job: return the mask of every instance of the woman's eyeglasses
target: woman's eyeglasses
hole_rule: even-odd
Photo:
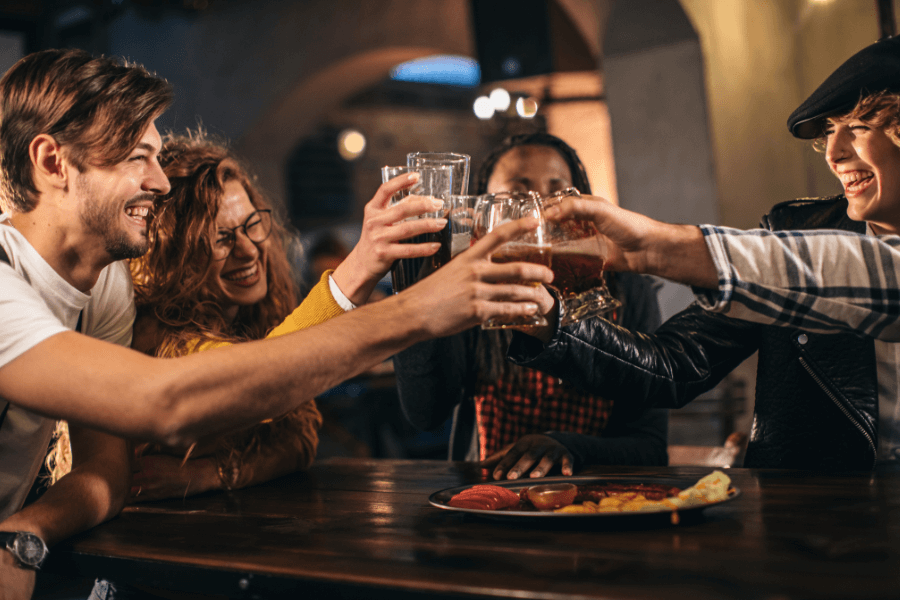
[[[220,228],[213,246],[213,260],[225,260],[232,251],[236,242],[237,231],[242,230],[245,236],[254,243],[260,243],[266,240],[271,233],[272,226],[271,209],[261,209],[250,214],[244,223],[233,228]]]

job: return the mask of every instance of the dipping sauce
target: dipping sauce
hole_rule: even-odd
[[[571,483],[558,483],[556,484],[548,484],[529,487],[527,491],[528,498],[535,507],[542,511],[558,509],[572,504],[574,502],[578,489],[576,485]]]

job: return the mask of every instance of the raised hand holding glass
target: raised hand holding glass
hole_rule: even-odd
[[[480,197],[475,208],[473,228],[473,239],[480,239],[502,224],[526,217],[533,217],[539,219],[540,223],[534,230],[529,231],[506,243],[492,254],[491,261],[495,263],[530,262],[551,267],[551,247],[545,236],[545,225],[539,194],[531,192],[503,192],[494,194],[486,194]],[[489,320],[482,324],[482,329],[499,329],[544,326],[549,324],[540,312],[530,316],[497,317]]]
[[[604,314],[622,305],[610,293],[606,285],[603,270],[606,255],[605,246],[594,224],[589,221],[570,219],[562,221],[547,221],[546,240],[551,245],[552,265],[554,280],[550,287],[557,291],[562,305],[560,325],[569,325],[594,316]],[[558,204],[566,197],[581,195],[576,188],[566,188],[543,200],[544,208]]]

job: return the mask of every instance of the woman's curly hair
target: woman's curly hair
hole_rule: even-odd
[[[262,338],[289,315],[297,303],[297,292],[285,248],[292,238],[279,220],[273,216],[272,234],[267,242],[267,295],[253,306],[241,306],[233,321],[227,318],[217,290],[210,283],[213,261],[211,252],[220,199],[228,182],[237,181],[244,187],[255,209],[271,209],[271,205],[257,189],[247,169],[242,166],[225,144],[198,131],[180,135],[167,135],[162,148],[160,162],[171,184],[171,192],[159,202],[149,229],[150,249],[144,256],[131,261],[138,318],[153,325],[151,331],[153,354],[161,358],[184,356],[206,341],[234,343]],[[211,451],[217,462],[219,478],[227,489],[243,486],[252,476],[244,466],[251,455],[270,452],[276,447],[293,447],[298,455],[298,468],[308,467],[316,453],[321,416],[313,403],[307,403],[296,410],[248,429],[216,438]],[[70,469],[71,455],[65,423],[60,423],[56,449],[46,459],[54,482]],[[160,447],[142,446],[144,452],[166,451]]]
[[[158,207],[150,226],[150,248],[144,256],[130,261],[139,316],[152,315],[159,324],[161,331],[157,357],[183,356],[194,345],[209,341],[236,342],[263,338],[269,330],[280,323],[296,305],[297,293],[285,248],[289,238],[279,218],[273,218],[272,233],[268,244],[266,274],[269,293],[257,304],[239,307],[237,317],[229,322],[216,289],[211,288],[209,281],[214,265],[211,251],[220,198],[228,181],[240,182],[256,209],[272,208],[255,186],[248,172],[223,143],[212,140],[201,131],[184,135],[170,135],[165,138],[159,160],[171,184],[171,191]]]

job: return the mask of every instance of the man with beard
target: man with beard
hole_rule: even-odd
[[[129,349],[135,312],[129,271],[122,259],[140,256],[148,249],[148,223],[156,200],[171,188],[157,161],[162,142],[154,121],[172,101],[170,85],[141,68],[74,50],[47,50],[24,57],[0,79],[0,358],[0,598],[28,598],[49,545],[117,514],[128,492],[130,468],[125,443],[118,436],[186,447],[201,437],[254,424],[285,413],[418,341],[459,332],[493,316],[529,314],[537,310],[538,289],[518,281],[550,282],[551,271],[534,264],[493,265],[488,258],[493,249],[537,223],[516,223],[485,239],[433,275],[392,298],[357,309],[314,328],[177,359],[155,359]],[[51,439],[55,418],[70,422],[73,469],[34,503],[22,508]],[[414,175],[382,185],[375,195],[384,199],[417,181]],[[400,208],[398,223],[422,210],[422,199]]]

